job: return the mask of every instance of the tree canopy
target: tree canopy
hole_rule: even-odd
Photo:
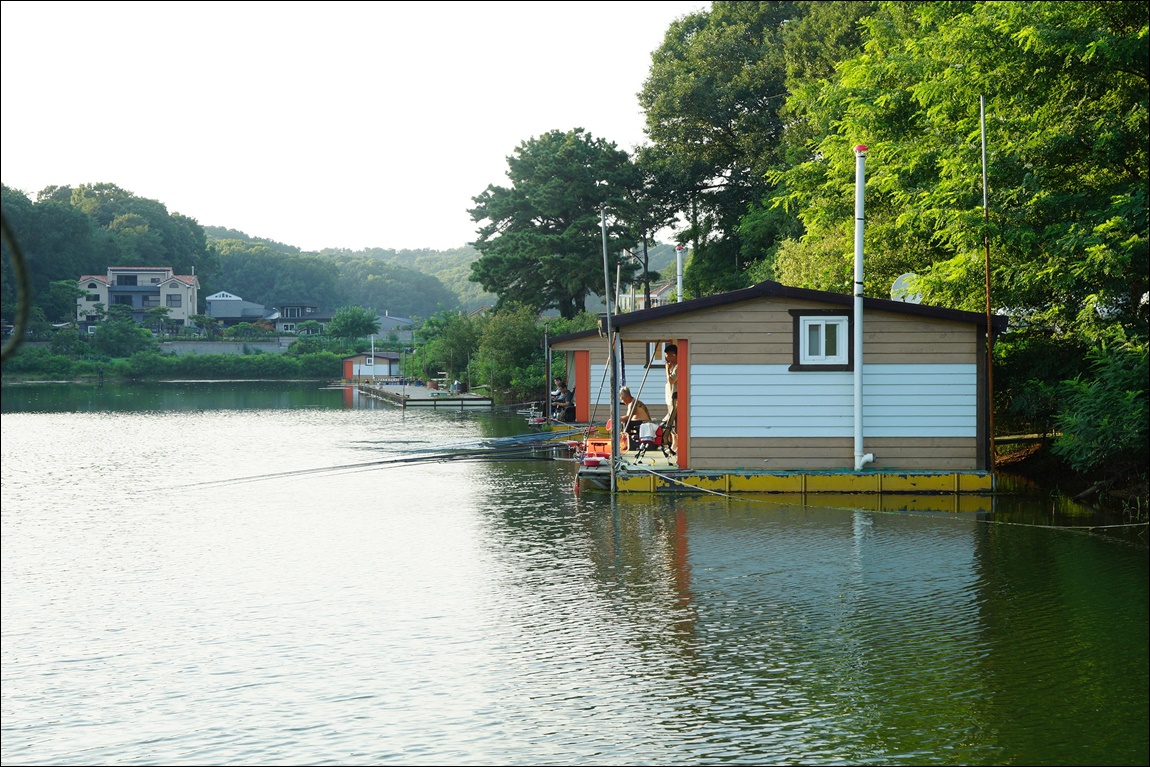
[[[372,312],[358,306],[345,306],[336,311],[326,330],[327,334],[339,338],[361,338],[380,333],[378,317]]]
[[[470,216],[481,225],[475,246],[481,255],[472,265],[472,279],[500,297],[498,306],[513,301],[541,310],[557,309],[563,317],[573,317],[584,309],[589,294],[603,295],[603,249],[600,207],[608,206],[611,217],[607,246],[613,271],[622,244],[634,244],[627,234],[628,192],[639,184],[637,169],[625,151],[578,128],[564,132],[556,130],[523,142],[508,159],[509,188],[491,185],[477,197]],[[633,263],[623,264],[629,278],[634,271]]]

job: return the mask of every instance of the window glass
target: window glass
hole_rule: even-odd
[[[797,337],[801,346],[797,356],[799,365],[849,365],[849,346],[847,336],[849,321],[846,316],[825,316],[815,315],[799,317],[801,329]]]
[[[822,345],[821,340],[823,329],[822,322],[812,321],[807,323],[807,346],[804,356],[808,359],[816,359],[822,356]]]

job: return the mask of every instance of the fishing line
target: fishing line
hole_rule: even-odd
[[[411,451],[417,454],[351,464],[295,470],[209,481],[185,485],[189,489],[226,486],[253,482],[313,475],[330,475],[365,471],[392,466],[425,463],[438,463],[463,460],[524,460],[538,453],[539,449],[533,445],[540,442],[557,440],[561,436],[572,436],[579,431],[571,429],[570,433],[557,433],[515,436],[462,444],[455,447],[448,446],[437,451]]]

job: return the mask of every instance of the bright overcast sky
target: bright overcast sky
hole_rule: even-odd
[[[506,185],[506,159],[521,142],[549,131],[581,128],[628,151],[645,140],[637,95],[650,69],[650,56],[674,18],[710,6],[707,2],[44,2],[3,0],[2,7],[1,182],[34,197],[45,186],[109,182],[209,226],[223,226],[309,250],[336,248],[451,249],[475,240],[476,225],[466,211],[489,184]]]

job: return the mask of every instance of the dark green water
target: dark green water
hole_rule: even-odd
[[[1148,760],[1148,558],[1144,534],[1096,528],[1091,512],[1039,496],[998,498],[987,512],[892,512],[838,505],[779,503],[768,498],[610,496],[573,492],[573,465],[553,460],[466,462],[409,459],[446,448],[473,447],[527,431],[520,417],[403,411],[312,384],[198,383],[130,387],[20,386],[3,388],[3,764],[428,764],[1146,764]]]

